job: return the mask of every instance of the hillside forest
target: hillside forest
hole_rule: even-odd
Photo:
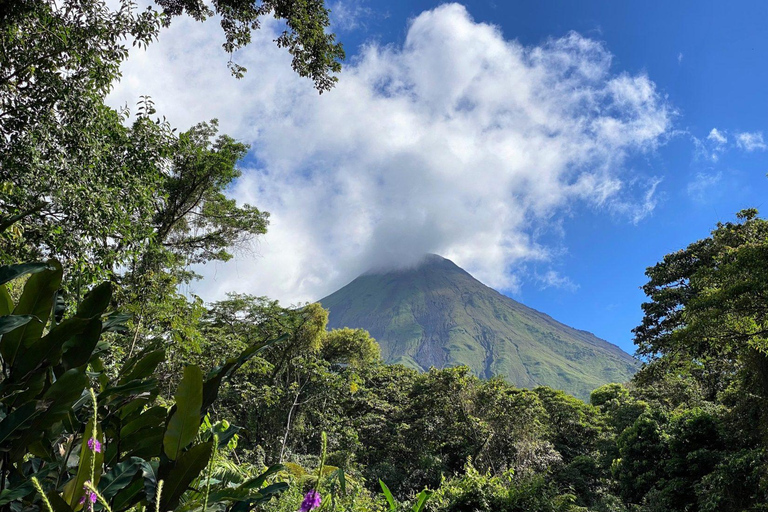
[[[286,26],[276,44],[291,54],[293,69],[323,92],[334,87],[344,53],[329,28],[329,12],[323,2],[311,0],[215,0],[209,7],[194,0],[161,0],[144,10],[125,0],[0,1],[0,379],[0,509],[4,512],[226,512],[362,511],[627,512],[733,512],[768,510],[768,223],[752,208],[714,227],[710,236],[648,263],[643,322],[633,330],[642,366],[630,381],[598,386],[585,401],[548,387],[518,388],[500,378],[479,379],[464,366],[419,372],[401,365],[383,363],[377,342],[363,329],[327,329],[328,312],[316,303],[288,307],[264,296],[232,293],[211,304],[181,290],[198,278],[192,265],[226,260],[268,231],[269,213],[226,196],[249,147],[219,132],[215,119],[178,132],[147,97],[132,111],[113,109],[104,103],[131,45],[150,46],[178,16],[221,19],[221,42],[230,53],[247,45],[264,16],[274,16]],[[233,60],[228,63],[235,79],[250,72]]]

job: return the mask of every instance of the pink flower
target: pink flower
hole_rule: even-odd
[[[310,490],[305,496],[304,500],[298,512],[308,512],[320,506],[321,502],[321,498],[319,493],[314,490]]]
[[[94,452],[99,453],[101,453],[102,449],[102,444],[98,440],[94,438],[90,438],[87,443],[89,449]]]

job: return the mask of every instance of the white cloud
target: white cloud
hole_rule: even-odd
[[[757,150],[764,150],[768,147],[764,142],[762,132],[743,132],[736,135],[736,143],[738,147],[748,152],[751,152]]]
[[[347,31],[364,28],[366,20],[374,16],[374,10],[362,4],[362,0],[336,0],[328,3],[331,14],[331,28],[334,32]]]
[[[711,174],[703,173],[697,173],[693,180],[687,185],[687,193],[693,200],[701,203],[706,202],[715,190],[715,187],[722,181],[722,173],[720,172]]]
[[[681,63],[684,57],[684,54],[681,52],[679,52],[677,58],[678,64],[682,64]]]
[[[578,290],[579,286],[566,276],[563,276],[558,272],[554,270],[549,270],[543,274],[536,274],[536,279],[540,284],[542,288],[556,288],[571,291]]]
[[[727,132],[713,127],[705,139],[700,139],[692,135],[691,138],[694,144],[695,152],[696,157],[713,162],[718,162],[721,155],[729,149]]]
[[[716,128],[712,128],[707,138],[709,140],[713,142],[719,146],[727,144],[727,138],[725,134]]]
[[[423,13],[411,21],[403,46],[367,45],[346,67],[335,90],[319,96],[309,82],[292,74],[287,54],[271,45],[279,26],[266,22],[251,46],[236,57],[250,70],[242,82],[228,77],[218,27],[179,19],[147,52],[134,52],[124,70],[124,79],[111,96],[114,103],[135,102],[140,94],[151,94],[159,111],[180,127],[217,116],[224,131],[253,145],[245,176],[233,187],[232,196],[272,212],[270,229],[251,255],[242,255],[233,262],[203,269],[206,279],[197,288],[207,300],[233,290],[269,295],[287,302],[318,299],[370,267],[412,262],[428,251],[447,256],[492,287],[507,288],[518,286],[520,263],[551,259],[550,249],[538,243],[536,235],[578,201],[635,223],[654,209],[657,179],[633,176],[624,166],[631,155],[653,151],[669,132],[674,114],[647,76],[612,72],[612,56],[603,44],[574,33],[531,47],[506,39],[495,26],[474,22],[462,5],[448,4]]]

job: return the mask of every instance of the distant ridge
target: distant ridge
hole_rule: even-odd
[[[449,260],[432,254],[413,267],[391,271],[369,271],[319,302],[329,310],[329,327],[365,328],[380,343],[384,360],[423,370],[460,365],[468,365],[476,375],[486,378],[498,375],[521,387],[544,385],[564,390],[585,400],[595,387],[610,382],[626,382],[638,368],[638,361],[618,347],[587,332],[569,327],[486,286]]]

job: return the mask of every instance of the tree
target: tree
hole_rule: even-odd
[[[753,404],[760,413],[764,433],[768,435],[768,353],[768,221],[758,218],[758,210],[750,209],[737,213],[739,222],[719,224],[710,237],[691,244],[685,249],[668,255],[659,263],[645,271],[650,281],[642,288],[651,300],[643,305],[644,319],[634,331],[639,353],[650,358],[652,365],[664,364],[682,368],[702,381],[713,380],[719,383],[719,392],[732,382],[754,397]]]
[[[91,283],[105,278],[101,269],[115,264],[114,252],[104,247],[119,239],[126,254],[133,249],[136,241],[147,238],[151,203],[145,191],[156,185],[156,167],[161,161],[165,125],[151,122],[144,115],[130,128],[123,126],[127,116],[104,105],[103,99],[119,75],[119,65],[127,57],[126,41],[145,46],[157,35],[160,20],[150,12],[138,12],[126,3],[114,13],[97,1],[73,0],[58,6],[54,2],[34,1],[22,2],[7,10],[0,20],[0,134],[0,180],[4,185],[0,200],[0,233],[16,222],[18,236],[7,241],[4,259],[21,261],[58,254],[69,270],[84,276]]]
[[[151,118],[157,113],[147,97],[139,107],[137,120],[127,127],[129,111],[115,111],[104,104],[105,96],[120,75],[120,65],[127,57],[129,43],[141,46],[150,44],[172,17],[186,12],[200,21],[213,14],[220,14],[226,38],[225,47],[231,52],[248,43],[262,16],[271,14],[286,22],[286,29],[276,42],[293,53],[296,72],[313,80],[320,92],[332,87],[344,53],[332,34],[325,34],[330,19],[322,0],[291,2],[272,0],[258,4],[241,0],[217,0],[211,9],[196,0],[160,0],[163,13],[151,7],[140,12],[130,0],[124,0],[114,9],[101,0],[26,0],[2,3],[0,22],[0,179],[0,234],[14,224],[14,233],[4,233],[5,261],[20,261],[57,256],[76,280],[65,278],[66,287],[80,289],[111,276],[115,269],[137,261],[176,265],[176,277],[185,264],[231,257],[226,248],[265,231],[267,215],[248,205],[238,206],[224,195],[227,186],[240,175],[236,165],[248,148],[225,136],[216,138],[216,123],[198,125],[178,137],[165,120]]]

